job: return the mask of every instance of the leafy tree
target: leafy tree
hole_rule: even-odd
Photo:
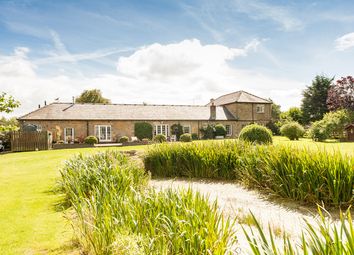
[[[6,93],[2,92],[0,95],[0,113],[2,112],[9,113],[11,112],[20,105],[19,101],[15,100],[11,95],[7,95]],[[14,118],[7,120],[3,117],[0,121],[0,131],[7,131],[16,130],[18,125],[17,120]]]
[[[322,119],[323,115],[328,112],[327,103],[326,104],[327,99],[328,91],[334,78],[330,78],[322,75],[317,75],[312,82],[311,86],[308,86],[303,92],[303,97],[302,102],[301,109],[303,113],[303,123],[308,124],[311,122]]]
[[[294,121],[299,123],[303,123],[303,113],[301,109],[297,107],[290,107],[288,111],[282,112],[280,115],[280,121],[283,123],[290,122]]]
[[[19,101],[15,100],[11,95],[7,95],[6,93],[2,92],[0,95],[0,112],[10,113],[11,112],[16,108],[20,106],[20,105]]]
[[[338,110],[338,111],[326,113],[322,120],[314,122],[310,129],[310,133],[311,137],[315,140],[322,141],[330,137],[335,138],[342,138],[343,136],[344,128],[350,123],[354,120],[353,112],[346,110]]]
[[[276,121],[280,119],[281,110],[281,106],[277,104],[276,104],[273,102],[271,106],[272,112],[271,111],[272,116],[271,116],[273,121]]]
[[[91,90],[86,90],[83,92],[82,92],[80,96],[76,98],[75,102],[78,103],[101,103],[103,104],[112,102],[110,100],[105,98],[102,96],[102,92],[98,89],[93,89]]]
[[[336,81],[336,84],[333,84],[330,88],[328,92],[327,103],[328,109],[332,110],[330,111],[341,109],[347,109],[353,111],[354,111],[354,78],[351,76],[346,76],[348,77],[343,77],[339,80]]]
[[[7,119],[4,117],[3,116],[0,120],[0,131],[15,131],[19,129],[19,124],[16,118],[14,117]]]

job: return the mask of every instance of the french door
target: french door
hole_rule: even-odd
[[[96,125],[95,128],[95,135],[99,140],[99,142],[107,142],[111,141],[111,126],[109,125]]]

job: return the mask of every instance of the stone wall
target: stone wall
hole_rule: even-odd
[[[94,129],[95,125],[111,125],[112,138],[111,142],[116,142],[120,137],[125,136],[131,137],[134,136],[134,124],[139,121],[110,120],[96,121],[86,121],[74,120],[70,121],[50,120],[46,120],[44,121],[21,121],[21,125],[25,124],[33,124],[40,125],[43,130],[47,130],[52,132],[53,136],[53,141],[64,140],[64,128],[74,128],[74,137],[77,138],[83,139],[89,135],[94,135]],[[160,124],[168,124],[170,128],[174,124],[180,123],[182,126],[189,125],[191,128],[191,133],[195,133],[201,136],[200,130],[204,125],[221,123],[224,125],[232,125],[232,136],[229,138],[236,138],[243,127],[251,123],[251,120],[243,121],[242,119],[237,121],[146,121],[155,127],[155,125]],[[269,121],[267,120],[260,120],[254,122],[264,125]]]

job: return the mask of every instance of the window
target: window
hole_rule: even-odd
[[[154,134],[157,135],[162,134],[166,136],[166,138],[169,134],[169,125],[167,124],[158,124],[160,125],[155,125],[155,129]]]
[[[96,125],[95,128],[95,136],[99,139],[100,143],[101,141],[104,142],[111,141],[111,126],[109,125]]]
[[[225,125],[226,131],[226,136],[232,136],[232,125]]]
[[[264,107],[265,109],[264,105],[257,105],[256,108],[256,113],[264,113]]]
[[[74,128],[64,128],[64,141],[65,143],[69,143],[74,142]]]
[[[187,126],[183,126],[183,133],[187,133],[190,134],[191,132],[191,126],[189,125],[185,125]]]

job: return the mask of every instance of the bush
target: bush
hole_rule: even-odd
[[[291,140],[297,140],[301,137],[302,137],[305,132],[304,128],[297,122],[291,122],[284,124],[280,129],[281,134],[284,136],[285,136]]]
[[[226,133],[226,129],[224,125],[222,124],[216,124],[214,128],[215,130],[215,136],[221,136],[225,137]]]
[[[153,128],[151,124],[146,122],[136,122],[134,126],[134,133],[136,137],[138,137],[139,140],[141,140],[145,138],[147,138],[151,140],[153,135]]]
[[[176,135],[178,141],[180,138],[180,137],[183,133],[183,129],[182,125],[178,124],[173,124],[170,128],[171,133],[172,135]]]
[[[192,133],[191,138],[192,136],[192,140],[198,140],[199,138],[198,134],[194,133]]]
[[[84,143],[94,145],[92,144],[97,144],[98,142],[98,141],[97,137],[93,136],[88,136],[84,139]]]
[[[322,119],[321,121],[317,121],[313,123],[309,131],[310,137],[315,141],[323,141],[329,138],[329,131],[326,124]]]
[[[203,139],[214,139],[215,137],[215,129],[213,125],[208,124],[207,126],[200,129],[201,133],[202,131]]]
[[[267,128],[271,130],[273,135],[280,135],[280,129],[276,122],[272,121],[269,121],[266,125]]]
[[[129,138],[127,136],[123,136],[119,139],[119,143],[125,143],[129,142]]]
[[[180,137],[180,141],[183,142],[191,142],[192,140],[192,138],[191,134],[186,134],[188,133],[181,135]]]
[[[242,140],[254,143],[265,144],[273,143],[272,142],[272,132],[267,128],[263,126],[256,124],[252,124],[245,126],[241,131],[239,135],[239,139]]]
[[[166,136],[162,134],[158,134],[160,135],[156,135],[153,139],[153,141],[158,143],[162,143],[167,141]]]

